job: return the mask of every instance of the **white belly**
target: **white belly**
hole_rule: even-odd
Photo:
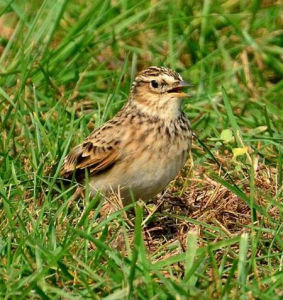
[[[90,184],[93,191],[96,192],[99,190],[104,193],[120,188],[121,194],[125,203],[131,202],[130,189],[133,193],[136,200],[141,199],[148,200],[164,189],[170,181],[174,179],[185,163],[187,158],[187,149],[177,153],[176,148],[174,151],[170,151],[163,155],[152,154],[152,151],[151,151],[131,160],[125,169],[125,164],[115,165],[112,170],[106,174],[95,176],[90,179]]]

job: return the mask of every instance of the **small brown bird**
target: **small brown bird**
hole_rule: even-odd
[[[191,144],[192,134],[189,121],[181,109],[181,99],[187,96],[182,90],[188,85],[178,73],[167,68],[152,66],[140,72],[135,79],[132,85],[128,101],[116,116],[94,131],[79,145],[72,149],[65,159],[62,167],[61,174],[64,178],[72,178],[74,172],[77,180],[85,184],[84,176],[86,168],[89,175],[89,185],[93,195],[99,191],[106,195],[111,192],[119,190],[124,204],[130,202],[133,194],[136,200],[141,199],[145,201],[151,198],[164,189],[168,184],[175,177],[186,162]]]

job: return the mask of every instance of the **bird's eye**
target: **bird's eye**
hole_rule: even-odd
[[[151,83],[152,87],[154,88],[158,88],[158,82],[156,80],[152,80]]]

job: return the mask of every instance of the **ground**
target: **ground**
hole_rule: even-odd
[[[0,298],[7,299],[197,299],[279,299],[283,298],[282,248],[282,130],[283,126],[282,85],[282,6],[280,1],[265,0],[181,1],[96,1],[78,0],[15,1],[2,0],[0,4],[0,230]],[[117,198],[110,210],[105,209],[108,200],[101,197],[72,197],[77,186],[73,184],[65,186],[60,183],[59,171],[66,153],[92,131],[114,115],[126,101],[131,82],[137,71],[150,65],[167,66],[177,71],[193,84],[189,98],[184,100],[183,109],[191,121],[194,137],[190,156],[185,167],[164,193],[146,204],[137,201],[123,208]]]

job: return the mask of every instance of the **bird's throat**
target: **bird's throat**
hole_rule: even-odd
[[[153,101],[151,98],[150,100],[144,99],[144,101],[137,101],[133,99],[130,99],[129,103],[131,106],[135,106],[138,111],[151,117],[156,117],[163,120],[168,121],[174,120],[179,118],[180,114],[182,113],[181,108],[181,101],[180,97],[175,99],[170,99],[167,101]]]

